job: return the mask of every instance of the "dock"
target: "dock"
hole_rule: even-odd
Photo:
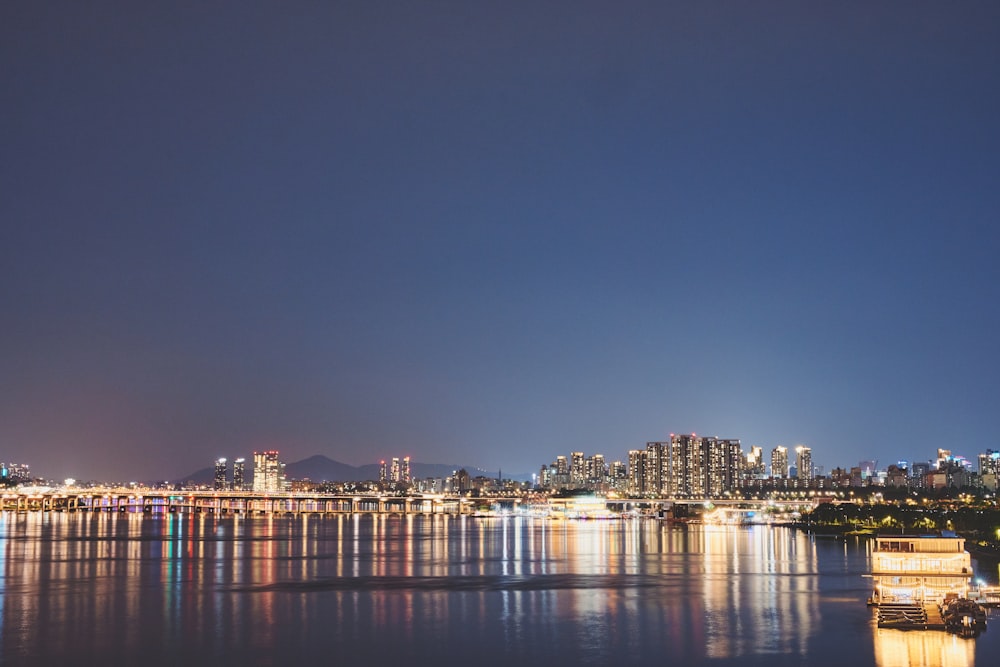
[[[983,607],[1000,607],[1000,587],[988,587],[982,586],[970,592],[969,598],[976,602]]]
[[[935,604],[905,603],[883,603],[877,606],[877,625],[881,628],[910,629],[937,630],[945,630],[945,625],[939,606]]]

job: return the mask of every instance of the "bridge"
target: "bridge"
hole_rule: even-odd
[[[0,510],[23,511],[154,513],[269,514],[347,514],[360,513],[471,514],[474,510],[474,502],[467,498],[437,495],[392,496],[386,495],[347,495],[291,492],[283,493],[191,491],[187,492],[142,490],[102,489],[81,491],[24,491],[4,494],[0,500]]]
[[[438,514],[474,514],[483,504],[494,504],[515,511],[530,504],[520,499],[470,498],[462,496],[435,494],[416,494],[404,496],[377,494],[333,494],[300,492],[268,493],[241,491],[169,491],[114,488],[78,490],[23,489],[5,493],[0,498],[0,511],[162,513],[261,514],[346,514],[361,513]],[[713,507],[734,510],[787,512],[815,507],[819,499],[766,500],[649,498],[641,499],[613,499],[603,499],[609,510],[623,513],[643,509],[657,511],[679,506]]]

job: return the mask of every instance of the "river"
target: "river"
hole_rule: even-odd
[[[938,632],[878,630],[864,601],[869,593],[870,541],[814,538],[791,528],[761,526],[671,526],[652,521],[555,521],[541,519],[398,515],[285,516],[0,513],[0,661],[6,665],[348,665],[834,665],[895,667],[905,665],[982,666],[995,664],[1000,646],[1000,622],[973,641]],[[995,584],[996,565],[976,574]]]

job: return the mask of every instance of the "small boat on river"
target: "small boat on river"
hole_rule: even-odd
[[[941,614],[947,631],[963,636],[976,636],[986,629],[986,611],[983,607],[972,600],[963,598],[957,598],[944,602],[941,607]]]

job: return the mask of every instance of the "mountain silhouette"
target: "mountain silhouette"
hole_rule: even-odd
[[[333,482],[379,480],[380,465],[376,463],[354,466],[331,459],[323,455],[315,455],[302,460],[286,464],[286,478],[301,480],[306,479],[316,482],[329,481]],[[447,477],[463,467],[472,477],[483,476],[496,478],[500,471],[487,471],[471,466],[464,466],[447,464],[410,462],[411,478],[417,479],[430,477],[439,478]],[[179,483],[211,484],[214,479],[214,467],[207,467],[196,471],[175,481]],[[245,472],[247,484],[251,483],[253,478],[253,460],[248,458]],[[517,474],[515,475],[503,475],[505,479],[516,479],[521,482],[530,479],[530,475]]]

